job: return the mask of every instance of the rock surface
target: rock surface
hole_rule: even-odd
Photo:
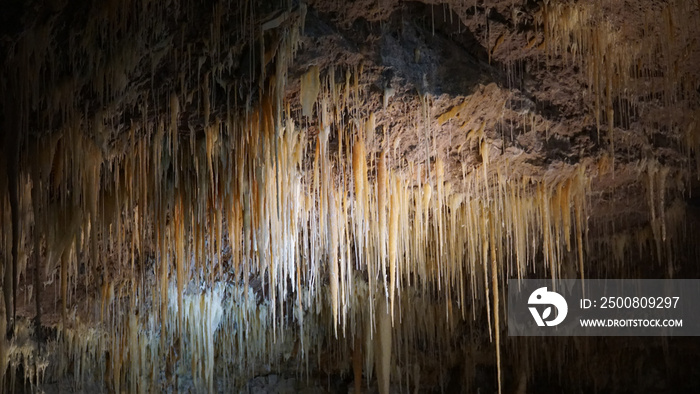
[[[363,390],[424,392],[563,391],[680,391],[696,389],[698,372],[682,362],[698,348],[687,339],[577,338],[531,340],[504,336],[505,279],[517,277],[562,277],[697,278],[700,159],[700,3],[687,0],[404,1],[392,0],[324,1],[8,1],[0,15],[0,264],[3,276],[2,330],[8,334],[0,343],[0,387],[31,391],[354,392],[353,374],[359,367]],[[388,347],[375,340],[383,318],[382,305],[392,321]],[[377,382],[379,360],[391,359],[390,381]]]

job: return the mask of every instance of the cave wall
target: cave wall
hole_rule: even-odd
[[[506,278],[697,277],[697,191],[700,100],[698,28],[699,3],[690,1],[542,1],[413,2],[393,1],[95,1],[57,1],[8,3],[2,27],[0,210],[4,340],[0,341],[0,385],[26,390],[129,391],[241,391],[253,378],[273,372],[323,382],[333,376],[333,390],[424,391],[529,391],[571,383],[585,390],[623,391],[635,384],[660,390],[683,389],[693,371],[675,368],[695,348],[683,340],[506,338]],[[651,365],[651,375],[631,367],[642,354]]]

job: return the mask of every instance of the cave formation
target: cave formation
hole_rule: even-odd
[[[2,269],[0,315],[0,392],[367,392],[371,393],[466,392],[697,392],[700,372],[694,364],[700,345],[693,337],[508,337],[506,280],[532,278],[697,278],[700,175],[700,2],[689,0],[474,0],[468,1],[178,0],[6,1],[0,7],[0,265]]]

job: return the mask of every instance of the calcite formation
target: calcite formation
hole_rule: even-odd
[[[0,159],[0,256],[3,296],[0,349],[0,388],[21,386],[37,392],[68,382],[72,390],[123,392],[242,390],[248,380],[273,370],[314,378],[321,374],[354,375],[356,389],[424,391],[456,384],[462,390],[523,391],[543,376],[608,389],[619,387],[594,362],[566,363],[571,354],[590,360],[607,344],[593,341],[551,342],[544,352],[534,341],[505,337],[506,279],[679,276],[697,273],[696,220],[692,199],[700,172],[700,45],[700,3],[684,0],[624,2],[577,1],[379,2],[152,1],[148,0],[70,2],[57,0],[32,7],[17,3],[7,11],[20,22],[2,27],[2,74],[0,81],[3,138]],[[629,365],[631,355],[620,352],[604,357],[610,364]],[[494,366],[486,384],[478,375],[478,365]]]

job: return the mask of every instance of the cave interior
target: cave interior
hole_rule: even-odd
[[[293,0],[5,0],[0,7],[0,230],[0,392],[72,392],[449,393],[581,393],[698,392],[700,342],[693,337],[520,337],[507,335],[508,280],[517,279],[690,279],[699,278],[700,162],[700,1],[686,0],[359,0],[355,1]]]

